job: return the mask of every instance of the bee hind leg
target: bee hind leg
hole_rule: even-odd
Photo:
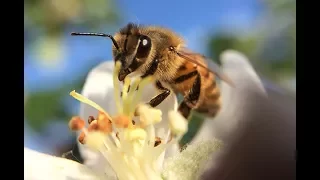
[[[148,104],[152,107],[156,107],[157,106],[165,100],[170,94],[170,90],[162,86],[161,82],[160,81],[156,81],[156,86],[159,90],[163,91],[163,92],[159,94],[155,97],[150,100],[147,104]]]
[[[184,98],[183,102],[179,105],[178,111],[187,119],[189,118],[190,114],[192,109],[196,108],[200,96],[201,86],[201,78],[199,74],[197,74],[197,76],[193,84],[192,88],[189,92]]]
[[[192,109],[189,107],[185,101],[182,101],[179,106],[178,110],[183,117],[187,119],[188,119],[188,118],[190,114]]]

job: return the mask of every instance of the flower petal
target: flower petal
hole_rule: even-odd
[[[221,122],[214,124],[208,124],[209,128],[218,131],[218,128],[226,128],[222,131],[213,133],[211,135],[218,135],[223,138],[224,148],[221,154],[215,157],[211,160],[210,167],[204,174],[201,179],[238,179],[238,177],[243,177],[243,179],[258,179],[262,180],[266,179],[296,179],[296,107],[295,97],[288,93],[282,93],[273,88],[270,88],[270,84],[263,84],[268,94],[268,98],[260,91],[261,83],[258,83],[248,69],[247,74],[242,73],[238,75],[250,78],[245,78],[246,82],[241,83],[247,86],[241,86],[242,91],[235,90],[232,99],[236,106],[231,112],[235,116],[230,116],[224,119],[216,119]],[[239,64],[240,69],[245,69]],[[206,138],[210,135],[209,133]]]
[[[171,93],[162,103],[157,106],[157,109],[160,109],[162,112],[162,120],[159,124],[155,124],[155,130],[156,136],[160,137],[163,139],[168,139],[169,137],[169,119],[168,112],[172,110],[177,110],[178,106],[178,102],[177,97],[171,90]],[[148,102],[154,97],[159,94],[159,92],[155,87],[153,84],[149,84],[144,88],[143,93],[142,102]],[[162,154],[162,157],[169,157],[174,155],[179,152],[179,145],[177,144],[173,144],[167,148],[165,154],[166,155]]]
[[[243,114],[247,112],[250,102],[247,101],[252,93],[266,94],[264,88],[260,79],[251,65],[248,59],[244,55],[239,52],[232,50],[226,50],[221,54],[222,70],[233,82],[235,85],[235,87],[231,87],[227,84],[222,81],[221,85],[222,108],[219,114],[215,117],[213,121],[209,119],[205,120],[203,125],[192,142],[196,142],[210,139],[213,137],[217,138],[225,143],[229,138],[233,136],[232,132],[236,129],[241,128],[241,124],[240,120]]]
[[[105,179],[109,179],[111,180],[115,178],[109,178],[102,174],[98,174],[94,172],[85,166],[74,161],[62,158],[52,156],[34,151],[28,148],[24,148],[24,179],[29,180],[44,180],[42,179],[51,180],[65,180],[69,179],[86,180]]]

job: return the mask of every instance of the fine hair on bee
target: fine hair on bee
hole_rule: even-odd
[[[166,28],[155,26],[143,26],[131,23],[128,23],[125,27],[121,28],[114,36],[102,33],[71,33],[71,35],[96,36],[106,37],[112,40],[113,45],[112,50],[113,57],[115,62],[120,61],[122,65],[118,77],[119,81],[124,81],[126,76],[134,74],[144,78],[148,76],[152,76],[156,79],[155,83],[155,87],[161,91],[158,95],[151,99],[148,103],[151,107],[156,107],[168,97],[172,91],[184,97],[178,109],[183,116],[188,119],[192,110],[210,117],[215,117],[221,108],[221,104],[220,89],[217,83],[217,78],[226,82],[233,87],[232,81],[224,74],[220,70],[218,65],[211,60],[200,54],[187,49],[183,38],[173,31]]]

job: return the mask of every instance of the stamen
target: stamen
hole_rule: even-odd
[[[123,100],[126,99],[128,92],[131,81],[132,80],[128,77],[127,76],[124,80],[123,91],[122,90],[123,94],[122,92],[122,98]]]
[[[89,116],[88,119],[88,124],[92,124],[90,123],[96,119],[92,116]]]
[[[155,140],[154,147],[157,147],[160,143],[161,145],[161,138],[160,137],[156,137]]]
[[[111,131],[111,136],[114,142],[118,148],[121,148],[121,144],[119,140],[119,138],[116,133],[112,132]]]
[[[111,118],[107,112],[100,106],[94,102],[85,97],[78,93],[74,90],[70,92],[70,95],[81,102],[89,105],[93,107],[99,111],[103,112],[108,118],[109,119],[111,120]]]
[[[85,138],[85,133],[83,132],[81,132],[78,138],[78,140],[81,144],[85,144],[85,140],[84,142]]]
[[[84,129],[85,124],[84,119],[83,121],[80,117],[76,116],[75,117],[71,117],[73,118],[69,121],[69,128],[73,131],[77,131],[82,129],[83,127]]]
[[[187,121],[179,112],[175,111],[169,111],[168,113],[169,125],[170,129],[173,134],[171,135],[175,135],[180,136],[187,132],[188,128],[188,124]]]
[[[115,127],[120,128],[132,128],[133,126],[132,122],[128,116],[124,115],[119,115],[115,117],[114,116],[113,120]]]
[[[122,97],[120,97],[120,84],[118,77],[121,66],[121,62],[116,62],[113,74],[114,95],[118,112],[111,118],[107,112],[100,106],[89,99],[73,91],[69,94],[81,102],[90,105],[99,111],[97,118],[89,115],[88,120],[89,125],[86,130],[84,121],[77,119],[70,123],[74,129],[82,130],[78,138],[79,142],[101,152],[111,166],[116,172],[119,179],[158,179],[160,176],[160,171],[155,168],[160,154],[164,152],[165,148],[172,143],[175,139],[169,143],[166,143],[167,140],[156,136],[154,124],[160,122],[162,118],[162,114],[161,110],[150,107],[143,102],[140,103],[143,90],[147,84],[154,80],[152,76],[147,77],[142,79],[139,77],[133,80],[128,77],[124,78],[124,84],[122,90]],[[171,122],[174,118],[178,119],[174,113],[169,114],[170,123],[170,127],[174,129],[175,135],[184,132],[185,128],[177,127],[181,125],[181,119],[176,123]],[[138,122],[133,121],[133,116],[136,111],[140,117]],[[76,120],[80,122],[75,124]]]
[[[145,140],[147,135],[146,131],[144,129],[140,128],[136,128],[131,130],[126,131],[125,138],[130,141],[141,140]]]
[[[123,107],[123,114],[128,115],[129,115],[130,111],[129,113],[130,109],[130,103],[129,105],[130,101],[130,96],[128,96],[127,97],[129,88],[131,81],[132,80],[128,77],[126,77],[124,81],[124,84],[122,92],[124,93],[122,93]]]
[[[109,133],[112,132],[112,125],[111,120],[107,118],[103,112],[99,112],[98,116],[97,121],[99,128],[99,130],[105,133]]]
[[[135,115],[140,116],[140,121],[142,124],[142,126],[147,126],[151,124],[155,124],[160,122],[162,119],[162,111],[158,109],[153,108],[145,104],[138,104],[137,107],[135,111]]]
[[[139,85],[139,89],[136,92],[135,96],[133,98],[131,105],[134,109],[135,110],[136,107],[138,103],[141,98],[142,94],[142,91],[147,84],[152,82],[150,81],[153,81],[153,77],[152,76],[148,76],[148,77],[142,79]],[[133,112],[134,114],[134,110]]]
[[[120,71],[121,66],[121,62],[117,61],[119,62],[116,62],[114,71],[113,76],[114,93],[116,106],[118,111],[118,114],[121,114],[122,112],[122,110],[120,98],[120,84],[118,79],[118,75]]]
[[[104,134],[102,132],[98,131],[95,131],[91,132],[87,134],[85,143],[90,147],[93,149],[98,150],[103,146],[106,139]]]
[[[131,106],[127,108],[129,108],[129,116],[132,118],[134,116],[135,104],[133,104],[133,100],[135,96],[133,94],[137,91],[137,87],[138,87],[141,81],[141,79],[139,76],[133,83],[133,84],[128,93],[127,104],[125,104],[129,106],[129,105]]]
[[[95,131],[99,130],[98,122],[99,121],[96,120],[92,121],[88,127],[88,132]]]

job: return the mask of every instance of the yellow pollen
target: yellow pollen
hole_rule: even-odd
[[[94,102],[85,97],[78,93],[74,90],[70,92],[70,95],[81,102],[89,105],[93,107],[99,111],[103,112],[108,118],[109,119],[111,120],[111,118],[107,112],[100,106]]]
[[[127,131],[127,135],[126,133],[127,137],[126,136],[127,140],[132,141],[141,140],[145,140],[147,135],[146,131],[144,129],[140,128],[134,128],[134,129]]]
[[[103,145],[106,138],[105,134],[101,133],[103,132],[98,131],[94,131],[89,133],[88,133],[85,139],[85,143],[91,148],[95,150],[99,150]]]
[[[132,120],[128,117],[125,115],[118,115],[113,118],[114,124],[117,128],[131,128],[133,127]]]

